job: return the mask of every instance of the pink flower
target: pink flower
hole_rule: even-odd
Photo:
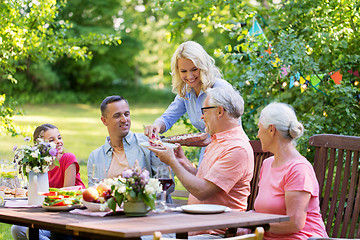
[[[58,152],[59,151],[55,148],[53,148],[49,150],[49,154],[52,156],[56,156]]]
[[[122,175],[123,175],[124,178],[129,178],[133,175],[133,171],[130,169],[128,169],[124,171]]]

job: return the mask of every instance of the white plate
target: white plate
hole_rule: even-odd
[[[163,145],[171,148],[177,148],[178,146],[176,144],[168,143],[163,142]],[[150,142],[143,142],[141,143],[140,144],[140,145],[147,148],[151,147],[149,143]],[[159,147],[154,147],[157,148]]]
[[[100,203],[96,203],[84,201],[82,201],[84,205],[89,211],[94,212],[100,212],[100,208],[101,204]],[[102,212],[107,212],[111,210],[109,207],[106,207],[105,211]]]
[[[222,205],[206,204],[193,204],[191,205],[186,205],[179,207],[183,210],[182,211],[190,213],[221,213],[225,211],[227,207]]]
[[[43,208],[49,211],[68,211],[76,208],[80,208],[84,205],[78,204],[74,204],[76,205],[59,206],[48,206],[42,205],[42,209]]]

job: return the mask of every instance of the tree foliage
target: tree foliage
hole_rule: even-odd
[[[307,141],[309,136],[320,133],[328,133],[350,135],[360,135],[359,124],[360,113],[359,98],[359,77],[349,73],[349,70],[360,70],[359,15],[360,4],[351,0],[333,1],[323,0],[283,1],[279,4],[263,1],[257,5],[252,5],[246,1],[201,0],[197,1],[186,0],[182,1],[165,1],[159,0],[157,3],[160,11],[172,17],[169,27],[173,41],[178,41],[183,38],[185,29],[189,28],[199,28],[203,34],[208,34],[215,32],[229,37],[228,41],[221,41],[218,49],[214,49],[214,56],[223,61],[222,68],[226,79],[235,87],[239,89],[245,101],[245,113],[242,118],[245,130],[250,137],[255,140],[257,133],[257,120],[260,110],[269,103],[275,101],[286,102],[293,106],[300,120],[306,128],[305,136],[300,141],[300,149],[303,154],[307,154]],[[265,34],[250,34],[249,32],[256,19]],[[337,85],[331,78],[332,74],[339,70],[342,75],[341,84]],[[318,78],[320,82],[317,86],[309,80],[313,77]],[[290,84],[294,79],[298,80],[294,87]],[[174,9],[182,9],[175,16]],[[305,82],[296,86],[299,81]],[[287,75],[282,68],[286,68]],[[300,80],[295,76],[300,75]]]
[[[26,0],[22,1],[10,0],[0,1],[0,25],[2,26],[0,30],[0,83],[3,87],[9,81],[16,84],[19,81],[14,77],[16,72],[24,72],[31,81],[35,82],[41,78],[45,78],[56,79],[56,77],[48,75],[47,76],[29,75],[29,71],[40,74],[47,72],[45,71],[36,71],[40,68],[44,69],[49,68],[49,64],[64,56],[75,59],[82,60],[91,58],[92,54],[87,45],[104,45],[120,44],[120,38],[107,34],[96,34],[89,32],[85,34],[81,34],[76,37],[69,37],[68,32],[72,27],[69,22],[59,18],[59,10],[65,6],[65,1],[47,0],[38,1],[36,0]],[[16,112],[10,105],[5,103],[5,90],[1,89],[2,96],[0,116],[2,120],[1,125],[1,130],[15,134],[16,130],[9,118]],[[49,87],[53,82],[48,83],[45,81],[41,82]],[[33,63],[41,63],[32,67],[29,66]]]

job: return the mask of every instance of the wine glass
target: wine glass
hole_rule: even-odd
[[[156,203],[156,207],[155,211],[159,212],[164,211],[168,208],[166,204],[166,192],[174,182],[172,177],[171,170],[169,166],[160,166],[158,167],[157,168],[157,172],[155,176],[160,182],[162,186],[162,190],[163,190],[157,197]]]

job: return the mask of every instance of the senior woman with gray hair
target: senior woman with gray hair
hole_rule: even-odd
[[[202,164],[197,169],[192,166],[180,146],[176,150],[166,147],[165,150],[151,147],[150,150],[154,151],[161,161],[171,166],[174,172],[183,185],[190,193],[188,204],[218,204],[226,206],[232,209],[243,211],[247,210],[247,198],[250,193],[250,182],[253,176],[254,160],[254,155],[249,140],[238,121],[244,111],[244,102],[239,93],[231,87],[219,88],[208,89],[207,96],[201,109],[201,117],[204,121],[205,125],[205,131],[211,135],[211,142],[206,148]],[[206,234],[205,239],[216,238],[221,236],[225,233],[225,229],[214,230],[190,233],[197,236],[193,239],[203,239],[203,234]]]
[[[258,125],[259,129],[258,133],[262,146],[262,150],[272,152],[274,156],[265,159],[261,168],[258,195],[255,201],[255,212],[285,215],[290,216],[290,221],[281,223],[274,223],[270,224],[270,229],[265,234],[265,239],[307,239],[310,237],[328,237],[325,228],[320,212],[319,201],[319,186],[312,165],[296,150],[295,145],[296,139],[302,136],[304,129],[302,124],[298,121],[294,111],[289,105],[282,103],[271,103],[262,110]]]

